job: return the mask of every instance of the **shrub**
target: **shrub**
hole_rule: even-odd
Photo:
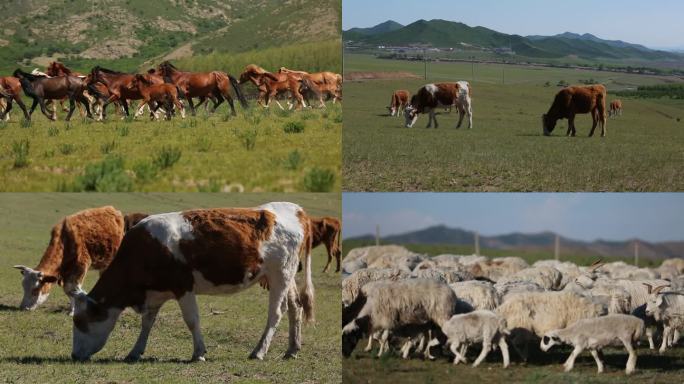
[[[305,126],[304,122],[298,121],[292,121],[285,123],[285,124],[283,128],[285,133],[300,133],[304,131]]]
[[[12,150],[14,159],[13,168],[21,168],[26,167],[29,163],[28,156],[29,152],[30,142],[27,138],[19,141],[14,141],[12,145]]]
[[[285,168],[288,170],[296,170],[300,167],[302,159],[300,154],[298,150],[294,150],[289,153],[285,163]]]
[[[75,147],[73,144],[67,143],[63,143],[58,146],[59,151],[64,155],[69,155],[73,153],[75,149]]]
[[[153,159],[153,164],[157,166],[161,170],[172,167],[180,159],[182,152],[179,148],[175,147],[165,146],[158,150]]]
[[[239,134],[238,136],[240,139],[242,143],[244,148],[249,151],[253,150],[255,148],[257,136],[258,135],[256,129],[251,129],[253,130],[248,130]]]
[[[113,150],[114,150],[116,146],[116,142],[117,141],[113,140],[101,144],[100,149],[102,154],[108,154]]]
[[[57,136],[59,134],[59,130],[58,128],[54,126],[50,126],[47,131],[48,136],[51,137]]]
[[[132,169],[135,174],[136,180],[143,184],[151,182],[157,176],[159,169],[151,162],[143,161],[135,164]]]
[[[327,192],[331,191],[334,185],[335,181],[335,175],[331,170],[314,167],[305,176],[303,181],[305,190],[309,192]]]
[[[87,165],[84,174],[77,177],[74,190],[105,192],[127,192],[132,190],[133,183],[130,177],[125,171],[123,158],[116,155],[108,155],[105,159],[100,162]]]

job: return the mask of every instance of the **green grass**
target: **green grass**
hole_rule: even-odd
[[[201,109],[197,117],[175,118],[171,121],[150,122],[145,118],[133,121],[122,121],[113,113],[105,123],[74,119],[69,124],[62,121],[50,122],[39,114],[34,114],[31,126],[24,128],[19,114],[13,114],[11,122],[6,124],[0,133],[0,177],[3,181],[0,191],[56,191],[61,186],[74,184],[89,165],[100,164],[107,156],[120,156],[123,160],[123,173],[134,180],[131,186],[132,191],[183,192],[199,191],[212,180],[222,186],[239,183],[247,191],[263,191],[282,192],[305,191],[305,179],[309,170],[315,167],[332,172],[334,179],[333,188],[340,190],[341,122],[335,122],[336,116],[341,115],[341,105],[328,103],[327,108],[308,111],[287,111],[265,110],[252,102],[250,111],[237,108],[238,117],[231,117],[223,104],[214,115],[208,116]],[[147,172],[140,178],[135,177],[140,163],[150,163],[157,168],[159,172]],[[290,123],[307,127],[303,131],[295,134],[285,132],[283,127]],[[293,151],[302,154],[295,168],[290,159]],[[30,140],[30,148],[23,143]]]
[[[684,142],[684,101],[668,99],[623,99],[624,116],[607,121],[607,138],[587,138],[591,124],[589,115],[581,115],[575,120],[579,137],[565,138],[566,121],[560,121],[552,137],[543,137],[540,118],[548,109],[558,88],[543,86],[548,80],[552,85],[562,80],[572,84],[591,78],[608,85],[609,101],[615,97],[610,92],[680,80],[670,77],[642,76],[601,72],[509,66],[431,63],[429,67],[429,81],[471,80],[474,117],[472,131],[466,125],[459,130],[454,129],[458,118],[457,112],[438,114],[439,128],[426,130],[427,116],[421,115],[413,129],[405,129],[403,118],[389,117],[385,108],[394,89],[407,89],[414,93],[426,80],[406,79],[345,83],[345,104],[343,170],[344,190],[355,191],[669,191],[684,189],[684,154],[679,143]],[[423,63],[382,60],[363,55],[345,55],[345,73],[356,71],[408,71],[422,76]]]
[[[140,382],[181,383],[189,382],[302,383],[306,382],[339,383],[341,379],[341,366],[339,349],[340,331],[340,286],[338,274],[321,272],[327,257],[323,246],[315,249],[313,255],[313,279],[316,290],[316,324],[303,327],[303,347],[297,360],[282,360],[287,344],[288,316],[284,316],[264,362],[246,359],[260,337],[266,321],[268,294],[258,287],[230,296],[198,296],[201,325],[208,351],[205,363],[187,363],[192,353],[192,338],[182,319],[178,305],[170,301],[163,308],[152,331],[144,359],[138,364],[126,364],[122,360],[136,341],[141,319],[131,309],[124,312],[104,349],[88,363],[74,363],[70,361],[72,321],[66,312],[68,301],[61,289],[54,289],[46,303],[34,312],[16,311],[22,295],[19,272],[10,266],[17,264],[36,266],[48,242],[51,227],[62,217],[84,208],[111,204],[126,212],[163,212],[202,207],[253,206],[269,201],[291,201],[301,204],[310,214],[340,216],[340,194],[103,194],[18,194],[6,193],[0,198],[1,224],[0,244],[2,265],[0,272],[0,368],[2,382]],[[84,288],[88,291],[98,278],[98,273],[91,271],[87,276]],[[223,313],[210,316],[212,310]]]

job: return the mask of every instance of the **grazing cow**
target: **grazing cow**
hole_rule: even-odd
[[[101,272],[108,267],[117,251],[124,234],[124,219],[122,213],[110,206],[88,209],[66,217],[53,227],[49,244],[38,266],[34,269],[21,265],[13,266],[21,271],[23,278],[22,282],[24,293],[20,308],[24,310],[34,310],[46,300],[52,287],[56,283],[62,286],[65,292],[71,299],[71,311],[73,311],[73,296],[80,288],[88,269],[92,267]]]
[[[595,129],[600,121],[601,127],[601,136],[605,138],[606,130],[606,87],[600,85],[582,86],[572,86],[563,89],[556,94],[554,101],[548,112],[542,116],[543,130],[545,136],[549,136],[555,127],[558,119],[568,118],[568,128],[566,136],[575,136],[576,132],[574,121],[576,114],[580,114],[591,113],[593,122],[589,137],[593,136]]]
[[[327,272],[333,257],[334,256],[336,260],[336,272],[340,272],[340,259],[341,255],[340,242],[341,223],[337,218],[331,217],[319,217],[321,218],[311,217],[312,227],[312,240],[314,248],[321,244],[325,244],[328,256],[327,262],[324,268],[323,272]]]
[[[154,215],[145,218],[127,232],[115,259],[88,294],[81,292],[76,296],[76,306],[74,318],[72,359],[85,361],[104,346],[121,312],[129,306],[142,315],[141,334],[126,359],[135,361],[143,355],[151,328],[159,310],[165,301],[174,299],[179,302],[183,318],[192,334],[194,348],[192,361],[203,360],[206,352],[200,328],[196,294],[230,294],[246,289],[264,278],[269,288],[269,304],[267,325],[261,338],[249,358],[264,359],[283,312],[287,308],[289,320],[289,348],[284,357],[295,357],[301,346],[301,307],[307,320],[313,318],[313,285],[311,281],[311,222],[302,208],[295,204],[279,202],[266,204],[252,209],[204,209]],[[304,253],[305,279],[300,297],[297,291],[295,279],[300,253]]]
[[[398,90],[393,92],[391,99],[391,104],[387,108],[390,112],[390,116],[395,116],[399,117],[408,104],[409,102],[410,92],[406,90]]]
[[[124,232],[127,232],[134,226],[145,218],[149,216],[149,214],[143,213],[131,213],[124,216]]]
[[[448,107],[455,105],[459,111],[459,120],[456,128],[460,128],[465,114],[468,114],[469,130],[472,126],[471,87],[467,81],[461,81],[453,83],[447,83],[427,84],[419,89],[417,93],[412,96],[410,104],[405,109],[404,113],[406,121],[406,127],[411,128],[417,120],[420,113],[429,113],[429,119],[427,128],[431,127],[433,120],[437,129],[438,124],[434,110],[439,107]]]
[[[617,99],[619,100],[614,100],[610,103],[609,112],[609,117],[622,116],[622,112],[623,108],[621,100]]]

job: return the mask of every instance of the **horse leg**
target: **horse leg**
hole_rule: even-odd
[[[94,119],[94,118],[91,112],[90,105],[90,101],[85,95],[81,94],[80,96],[79,94],[77,101],[84,106],[87,114],[86,117],[91,118],[89,119]],[[83,115],[82,110],[81,108],[81,115]]]
[[[26,106],[19,95],[14,95],[14,100],[19,106],[22,110],[24,114],[25,119],[30,122],[31,118],[31,117],[28,112]],[[8,107],[12,106],[11,105],[11,100],[8,104]]]
[[[73,113],[76,108],[75,98],[73,94],[69,99],[69,111],[65,119],[66,122],[70,121],[70,119]]]
[[[12,107],[12,100],[11,98],[7,98],[6,101],[6,107],[4,111],[0,111],[0,121],[9,121],[9,112],[11,111]]]
[[[44,99],[40,98],[38,98],[38,101],[41,108],[41,112],[50,120],[55,122],[56,118],[54,115],[49,115],[48,112]]]
[[[183,104],[178,98],[174,98],[173,102],[178,110],[179,110],[181,115],[182,119],[185,119],[186,115],[185,113],[185,109]]]

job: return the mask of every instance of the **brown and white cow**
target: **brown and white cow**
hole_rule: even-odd
[[[202,209],[154,215],[145,218],[127,232],[112,264],[101,276],[90,293],[81,292],[76,295],[76,306],[74,318],[72,359],[87,360],[104,346],[121,312],[129,306],[142,315],[141,334],[126,359],[136,360],[143,356],[150,330],[163,303],[173,298],[178,301],[185,322],[192,334],[194,348],[192,360],[203,360],[206,352],[200,327],[196,294],[231,294],[246,289],[266,277],[269,288],[269,304],[267,325],[261,338],[249,358],[264,359],[283,312],[287,308],[289,320],[289,346],[285,357],[295,357],[301,347],[302,306],[306,319],[312,319],[314,296],[311,278],[311,222],[303,209],[296,204],[280,202],[266,204],[256,208]],[[304,254],[305,279],[300,297],[295,280],[300,253]]]
[[[576,132],[574,121],[576,114],[580,114],[591,113],[593,122],[589,137],[593,136],[595,129],[600,122],[601,126],[601,136],[605,138],[606,130],[606,89],[602,84],[587,86],[571,86],[563,89],[556,94],[554,101],[548,112],[542,116],[543,131],[545,136],[549,136],[555,127],[558,119],[568,118],[568,128],[566,136],[575,136]]]
[[[72,301],[71,311],[73,311],[73,295],[79,290],[89,267],[98,270],[102,273],[110,264],[118,249],[124,234],[124,219],[122,213],[110,206],[88,209],[66,217],[53,227],[49,244],[38,266],[34,269],[21,265],[13,266],[21,271],[23,276],[22,283],[24,293],[20,308],[26,310],[34,310],[47,299],[53,284],[60,284]]]
[[[340,272],[340,259],[341,255],[340,242],[341,224],[338,218],[330,217],[311,217],[312,229],[312,247],[316,247],[324,243],[328,256],[327,262],[322,272],[327,272],[334,256],[336,260],[336,272]]]
[[[399,116],[404,110],[408,104],[410,96],[410,92],[406,90],[395,90],[392,95],[390,106],[386,108],[390,111],[390,116]]]
[[[130,213],[125,215],[124,218],[124,232],[128,232],[131,228],[137,224],[145,218],[149,216],[149,214],[145,213],[141,213],[135,212],[137,213]]]
[[[452,83],[445,83],[427,84],[420,88],[416,94],[411,98],[410,104],[406,107],[404,112],[406,123],[406,127],[411,128],[417,120],[420,113],[429,113],[429,120],[427,128],[431,127],[433,120],[437,129],[438,125],[434,109],[441,107],[449,107],[453,105],[457,107],[459,111],[459,119],[456,128],[460,128],[465,114],[468,114],[469,130],[472,126],[471,88],[468,82],[463,81]]]
[[[611,102],[609,108],[609,117],[622,116],[622,112],[623,108],[621,100],[617,99]]]

